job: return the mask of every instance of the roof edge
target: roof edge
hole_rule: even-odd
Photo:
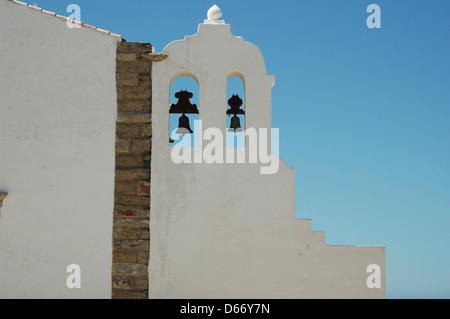
[[[113,33],[113,32],[90,25],[84,23],[80,21],[74,20],[62,15],[60,15],[54,12],[48,11],[34,5],[29,4],[25,2],[17,0],[7,0],[10,2],[27,7],[28,7],[46,14],[75,23],[80,25],[97,31],[109,35],[119,38],[125,41],[125,40],[121,34]]]

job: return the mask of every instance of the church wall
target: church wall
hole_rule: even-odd
[[[3,204],[0,222],[0,298],[111,298],[112,236],[114,200],[115,142],[117,107],[115,74],[117,42],[122,38],[89,27],[67,28],[66,20],[17,3],[1,0],[0,5],[0,191],[9,193]],[[81,288],[69,289],[65,282],[70,274],[66,268],[71,264],[79,264],[81,272]]]

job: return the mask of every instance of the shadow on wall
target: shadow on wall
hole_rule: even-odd
[[[8,194],[8,193],[1,191],[0,192],[0,219],[1,217],[1,208],[3,205],[3,201],[6,197]]]

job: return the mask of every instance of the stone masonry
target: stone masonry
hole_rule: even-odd
[[[118,112],[116,126],[116,152],[115,196],[114,211],[113,239],[112,282],[112,299],[148,299],[148,269],[150,242],[149,224],[150,210],[150,169],[152,136],[151,115],[151,72],[152,62],[146,57],[154,51],[150,43],[119,42],[117,47],[116,64],[116,77]]]

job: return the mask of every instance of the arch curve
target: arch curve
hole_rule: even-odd
[[[174,81],[178,78],[183,76],[187,76],[192,78],[196,81],[198,86],[200,87],[200,83],[196,75],[192,72],[188,70],[179,70],[173,74],[170,80],[169,87],[171,86]]]

